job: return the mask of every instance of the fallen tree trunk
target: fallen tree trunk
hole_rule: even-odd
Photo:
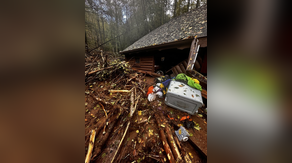
[[[110,122],[109,122],[110,124],[108,128],[106,133],[104,135],[101,131],[99,134],[96,141],[96,146],[95,144],[96,149],[94,153],[95,155],[92,157],[94,158],[99,155],[102,149],[103,144],[104,145],[108,138],[118,119],[120,115],[119,113],[117,116],[112,118]]]
[[[89,144],[88,151],[86,156],[85,163],[89,163],[92,155],[93,147],[95,139],[96,132],[94,131],[96,130],[92,130],[91,133]]]
[[[164,149],[166,153],[167,157],[170,162],[171,163],[175,163],[175,160],[172,152],[167,142],[166,137],[164,131],[163,127],[162,129],[161,126],[158,116],[155,116],[155,118],[160,129],[160,137],[164,147]]]

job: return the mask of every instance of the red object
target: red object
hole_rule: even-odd
[[[153,91],[154,87],[152,86],[151,85],[148,89],[147,96],[152,93],[153,93]]]
[[[172,120],[174,120],[174,118],[171,118],[168,114],[168,117]]]
[[[190,118],[188,117],[190,116],[184,116],[179,120],[182,121]]]

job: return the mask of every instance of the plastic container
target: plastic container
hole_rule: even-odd
[[[188,140],[188,136],[190,136],[186,129],[184,127],[180,126],[180,128],[176,131],[175,132],[176,136],[178,137],[179,141],[187,141]]]
[[[194,115],[203,104],[202,98],[201,91],[191,87],[186,84],[182,83],[183,82],[176,81],[172,80],[174,81],[171,81],[165,98],[165,104],[169,106],[188,113],[192,115]]]

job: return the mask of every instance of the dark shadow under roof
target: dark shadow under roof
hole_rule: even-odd
[[[121,52],[121,53],[125,53],[129,52],[133,50],[137,51],[139,49],[143,49],[146,47],[159,45],[163,44],[191,38],[195,36],[199,37],[203,37],[207,36],[207,4],[202,6],[187,13],[181,15],[173,19],[172,19],[167,23],[162,25],[149,33],[131,45]]]

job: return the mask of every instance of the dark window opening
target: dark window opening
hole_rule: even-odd
[[[135,63],[140,63],[140,58],[135,58]]]

